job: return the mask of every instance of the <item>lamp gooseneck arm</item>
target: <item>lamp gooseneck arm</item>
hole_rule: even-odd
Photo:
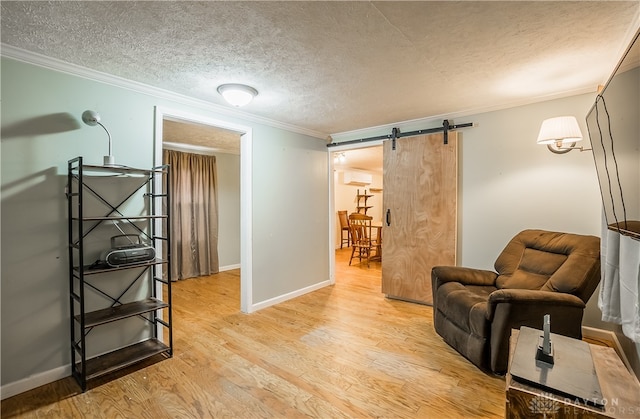
[[[96,121],[96,123],[104,129],[108,136],[108,155],[111,156],[112,154],[112,141],[111,136],[109,132],[105,126],[99,122]]]

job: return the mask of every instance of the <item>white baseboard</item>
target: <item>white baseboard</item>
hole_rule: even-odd
[[[222,272],[241,268],[241,265],[239,264],[235,264],[231,265],[228,265],[219,267],[219,272]]]
[[[250,308],[249,313],[253,312],[288,300],[308,293],[325,287],[332,284],[329,280],[326,280],[316,284],[279,296],[273,298],[259,303],[253,304]]]
[[[33,389],[40,386],[65,378],[71,375],[71,364],[59,367],[46,372],[33,375],[15,382],[4,385],[0,388],[0,399],[2,400]]]

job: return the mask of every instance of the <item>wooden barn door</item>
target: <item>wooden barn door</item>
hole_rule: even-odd
[[[448,144],[444,144],[443,133],[396,139],[396,149],[392,151],[392,141],[385,141],[383,152],[384,168],[383,183],[384,187],[383,204],[386,215],[383,219],[382,274],[382,290],[388,297],[432,305],[431,268],[437,265],[456,265],[457,209],[457,132],[448,132]]]

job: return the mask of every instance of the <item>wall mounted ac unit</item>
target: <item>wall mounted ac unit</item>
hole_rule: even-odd
[[[343,183],[349,185],[356,185],[361,186],[368,185],[372,183],[372,175],[367,173],[357,172],[344,172],[344,176]]]

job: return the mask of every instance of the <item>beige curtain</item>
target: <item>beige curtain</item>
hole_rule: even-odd
[[[171,166],[170,190],[171,194],[171,232],[172,278],[176,280],[217,273],[219,269],[218,250],[218,215],[216,161],[215,156],[209,156],[186,153],[169,150],[163,150],[163,161]]]

